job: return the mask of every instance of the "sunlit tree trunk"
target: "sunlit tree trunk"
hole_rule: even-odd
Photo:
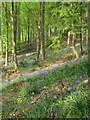
[[[45,45],[44,34],[44,2],[40,2],[41,14],[41,59],[44,60],[45,56],[45,46],[44,43]]]
[[[16,30],[15,27],[15,22],[14,9],[14,2],[11,2],[11,14],[12,28],[12,51],[13,61],[15,69],[15,71],[18,67],[17,59],[16,52],[16,35],[15,37],[16,33],[15,35]]]
[[[73,41],[73,44],[72,49],[73,47],[73,52],[75,55],[76,59],[80,58],[79,57],[78,51],[76,50],[75,43],[76,45],[75,35],[73,33],[73,39],[72,37]]]
[[[5,66],[9,65],[8,64],[8,20],[7,7],[7,1],[5,4],[5,15],[6,19],[5,17],[6,21],[6,55]]]
[[[70,41],[70,31],[68,31],[68,37],[67,42],[67,46],[69,49]]]
[[[40,55],[40,45],[41,47],[40,38],[40,19],[36,21],[37,31],[37,61],[39,59]]]

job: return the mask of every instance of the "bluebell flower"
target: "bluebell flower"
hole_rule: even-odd
[[[47,89],[47,87],[45,86],[41,87],[44,89]]]
[[[73,84],[70,84],[71,87]]]
[[[71,91],[72,87],[68,87],[67,90],[70,91]]]
[[[54,91],[50,90],[52,91],[47,92],[50,94],[54,94]]]
[[[41,93],[37,96],[42,97],[44,95]]]
[[[80,83],[80,80],[77,80],[76,83]]]

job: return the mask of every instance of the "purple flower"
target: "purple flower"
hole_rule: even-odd
[[[78,80],[74,82],[74,85],[81,82],[79,81],[81,80]]]
[[[76,83],[80,83],[80,80],[77,80]]]
[[[8,80],[4,80],[4,82],[8,83],[9,81]]]
[[[44,95],[41,93],[37,96],[42,97]]]
[[[48,93],[53,95],[54,93],[54,91],[50,90],[52,91],[48,91],[50,92]]]
[[[73,88],[69,87],[67,89],[68,91],[72,91],[70,90]]]
[[[44,89],[47,89],[47,87],[45,86],[41,87]]]

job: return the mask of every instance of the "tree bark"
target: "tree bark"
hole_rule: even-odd
[[[88,3],[88,75],[90,81],[90,0]],[[90,88],[90,84],[89,82],[89,86]]]
[[[67,46],[69,49],[70,41],[70,31],[68,31],[68,35]]]
[[[40,2],[41,12],[41,59],[44,60],[45,56],[45,46],[44,43],[45,45],[44,34],[44,2]]]
[[[40,38],[40,17],[39,20],[36,21],[37,31],[37,60],[39,60],[40,54],[40,45],[41,47]]]
[[[75,55],[76,59],[80,58],[79,57],[79,55],[76,49],[75,45],[76,43],[75,44],[76,40],[75,42],[75,37],[73,33],[73,44],[72,49],[73,47],[73,52]]]
[[[29,35],[30,31],[30,23],[29,14],[28,17],[28,50],[30,46],[29,47],[30,43],[30,39]]]
[[[17,34],[18,37],[18,41],[19,47],[20,50],[21,38],[21,33],[20,20],[20,3],[18,3],[18,17],[17,26],[17,30],[18,28],[17,32],[18,36]]]
[[[5,66],[9,65],[8,64],[8,20],[7,7],[7,1],[5,4],[5,11],[6,23],[6,55]]]
[[[16,50],[16,36],[14,35],[16,35],[15,22],[14,9],[14,2],[11,2],[11,14],[12,28],[12,51],[13,61],[15,69],[16,71],[18,67],[17,61]]]
[[[80,15],[81,17],[81,21],[80,34],[80,46],[81,56],[83,53],[83,18],[82,14],[83,16],[82,9],[82,2],[80,3],[81,5]]]

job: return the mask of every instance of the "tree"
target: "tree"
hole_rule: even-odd
[[[45,56],[45,46],[44,43],[45,45],[44,36],[44,2],[40,2],[41,14],[41,59],[44,60]]]
[[[88,76],[90,81],[90,1],[88,2],[88,63],[89,65],[88,65]],[[90,85],[90,84],[89,84]],[[89,86],[90,87],[90,86]]]
[[[14,6],[14,2],[11,2],[11,14],[12,28],[12,57],[14,58],[12,58],[14,65],[16,71],[18,67],[18,66],[16,52],[16,35],[15,37],[16,33],[15,20]]]
[[[6,20],[5,18],[6,22],[6,55],[5,66],[9,65],[8,64],[8,19],[7,6],[7,1],[5,4],[5,14]]]

